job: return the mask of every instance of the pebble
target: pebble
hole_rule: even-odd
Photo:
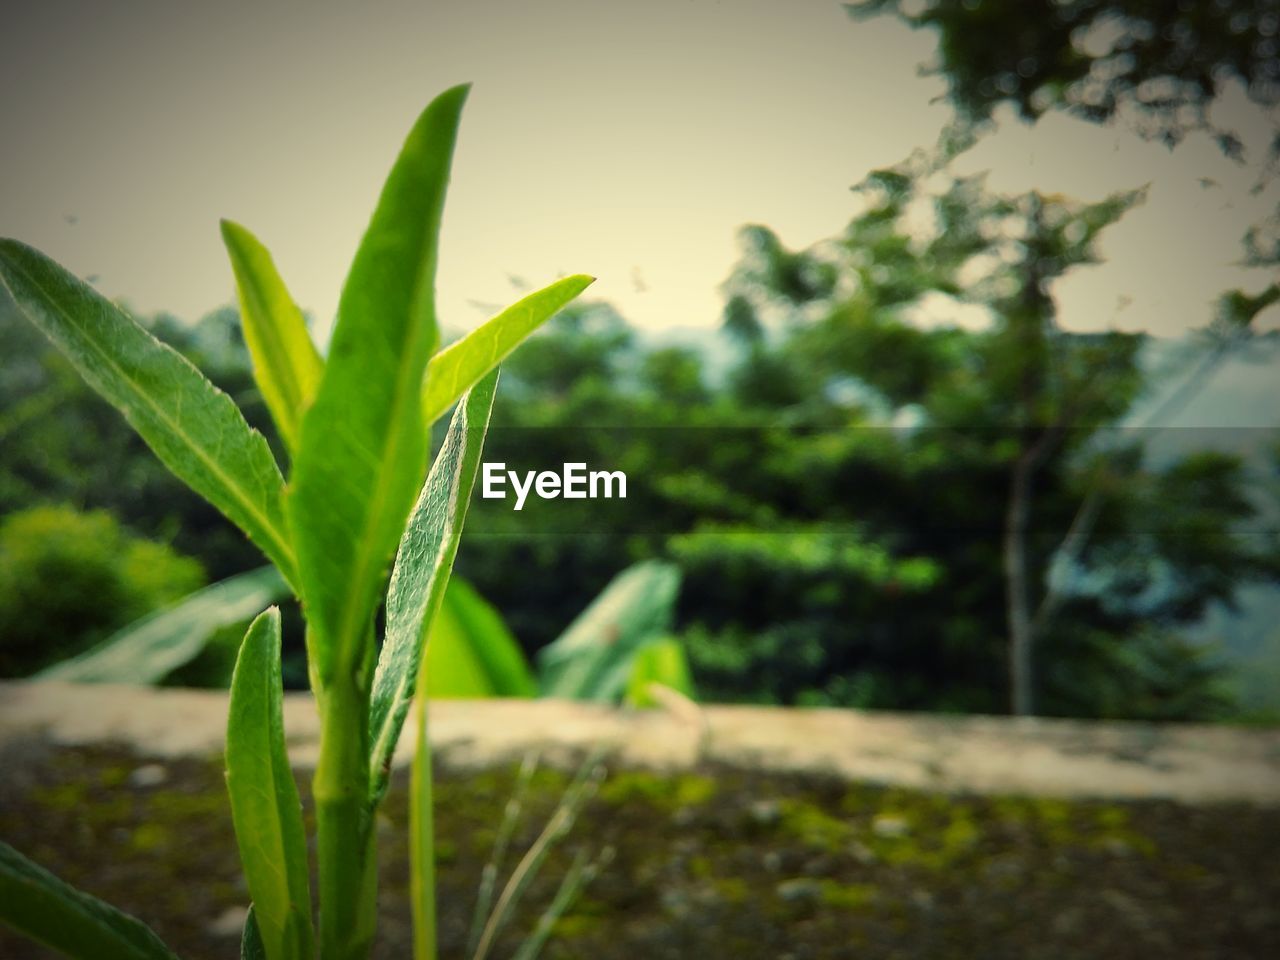
[[[130,786],[137,788],[152,788],[164,783],[168,778],[168,770],[160,764],[146,764],[133,770],[129,776],[127,781]]]
[[[901,838],[911,831],[909,823],[901,817],[890,815],[878,815],[872,822],[872,830],[878,836],[884,838]]]
[[[820,899],[822,893],[822,886],[817,880],[802,877],[783,881],[777,885],[776,892],[781,899],[788,901],[807,901]]]
[[[754,822],[763,826],[773,826],[781,819],[781,805],[775,800],[762,799],[754,801],[749,808],[750,816]]]
[[[239,937],[242,933],[248,911],[246,907],[240,906],[230,906],[207,926],[208,933],[216,937]]]

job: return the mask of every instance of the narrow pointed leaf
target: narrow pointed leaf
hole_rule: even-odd
[[[495,369],[472,388],[456,409],[443,444],[420,495],[401,540],[387,595],[386,632],[374,679],[370,713],[371,745],[370,764],[371,802],[376,805],[385,791],[391,759],[416,686],[426,635],[442,601],[456,553],[480,460],[499,373]]]
[[[177,960],[175,956],[145,924],[102,901],[69,885],[0,841],[0,920],[25,936],[77,960]]]
[[[225,219],[220,227],[236,280],[244,336],[253,362],[254,376],[282,438],[290,451],[296,448],[303,411],[313,398],[321,378],[323,362],[307,330],[303,317],[284,284],[267,249],[246,228]]]
[[[279,611],[273,607],[254,619],[242,644],[232,681],[226,745],[226,775],[236,836],[243,868],[254,906],[254,916],[268,960],[309,960],[313,952],[307,850],[299,797],[285,748],[283,722]]]
[[[60,349],[90,386],[118,409],[171,471],[240,527],[279,568],[287,581],[295,582],[294,557],[284,513],[284,486],[280,471],[263,436],[248,426],[232,399],[213,385],[188,360],[150,334],[124,312],[41,253],[17,241],[0,239],[0,285],[16,308]]]
[[[435,99],[420,116],[389,176],[342,292],[334,335],[316,398],[304,416],[288,502],[289,517],[294,521],[303,596],[314,628],[321,683],[355,668],[368,633],[383,578],[424,473],[428,435],[422,420],[420,393],[427,362],[438,341],[434,296],[437,240],[457,126],[467,87],[455,87]]]
[[[272,603],[286,597],[288,588],[277,570],[268,566],[223,580],[193,593],[171,606],[150,614],[126,626],[84,654],[57,663],[36,675],[41,679],[94,683],[159,683],[170,673],[196,657],[219,629],[250,620]]]
[[[559,280],[513,304],[464,337],[431,358],[423,393],[423,416],[428,425],[435,421],[484,375],[497,366],[527,337],[594,282],[594,278],[584,275],[576,275]]]

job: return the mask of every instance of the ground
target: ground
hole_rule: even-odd
[[[1018,958],[1259,958],[1280,956],[1280,809],[1242,804],[1196,805],[942,794],[820,777],[705,765],[691,772],[663,776],[637,769],[612,769],[574,827],[537,878],[491,957],[506,960],[540,916],[577,850],[613,855],[573,908],[557,922],[542,956],[548,960],[628,958]],[[142,917],[185,959],[234,957],[246,893],[239,875],[219,761],[149,758],[122,747],[53,747],[29,741],[6,746],[0,759],[0,837],[58,874]],[[462,959],[480,876],[516,777],[514,764],[479,771],[437,770],[441,960]],[[377,958],[409,957],[405,776],[399,774],[379,821],[383,897]],[[503,877],[557,805],[572,773],[544,767],[535,775]],[[20,960],[50,955],[0,930],[0,956]],[[299,777],[307,810],[306,775]]]

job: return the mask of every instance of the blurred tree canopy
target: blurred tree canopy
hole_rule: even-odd
[[[692,348],[648,345],[605,303],[575,304],[506,364],[486,458],[524,469],[574,461],[628,471],[630,496],[593,510],[591,525],[567,530],[554,511],[489,511],[459,556],[459,569],[499,608],[531,655],[555,637],[618,570],[646,556],[676,560],[686,572],[677,620],[702,692],[711,699],[1000,713],[1009,707],[1009,510],[1013,465],[1038,449],[1022,538],[1024,602],[1034,621],[1036,711],[1079,716],[1210,718],[1229,713],[1220,671],[1181,635],[1209,603],[1275,571],[1269,543],[1236,533],[1255,516],[1238,459],[1203,453],[1153,467],[1141,455],[1142,435],[1112,430],[1147,387],[1138,367],[1141,335],[1066,335],[1053,322],[1052,278],[1092,262],[1094,238],[1142,197],[1128,193],[1087,205],[1056,196],[993,196],[980,179],[939,176],[938,159],[923,152],[859,185],[862,209],[843,234],[806,250],[789,251],[763,226],[744,230],[744,256],[729,284],[720,363]],[[6,439],[0,481],[5,513],[45,502],[109,509],[137,530],[199,557],[213,579],[259,565],[257,552],[205,506],[174,485],[122,423],[62,369],[59,357],[26,329],[6,326],[0,368]],[[153,327],[212,372],[271,437],[232,311],[218,311],[190,329],[163,317]],[[1224,298],[1215,336],[1227,339],[1269,300],[1241,295]],[[1071,542],[1086,502],[1090,535]]]
[[[980,177],[956,178],[944,172],[951,145],[870,175],[857,189],[863,209],[840,237],[794,252],[763,226],[744,229],[745,256],[728,284],[724,327],[736,357],[714,383],[691,350],[643,347],[604,304],[575,306],[507,364],[488,457],[527,467],[568,458],[650,479],[589,532],[570,536],[536,513],[508,514],[509,536],[472,536],[459,567],[504,611],[531,650],[554,637],[590,591],[635,558],[669,556],[686,570],[679,619],[700,687],[714,699],[997,712],[1013,708],[1064,715],[1207,719],[1229,711],[1219,672],[1181,633],[1215,600],[1230,601],[1239,585],[1275,575],[1275,543],[1245,530],[1256,518],[1240,459],[1202,452],[1156,467],[1143,460],[1144,432],[1118,428],[1148,387],[1139,365],[1143,334],[1067,334],[1056,327],[1052,280],[1096,261],[1095,240],[1143,196],[1128,192],[1092,204],[1033,193],[1013,198],[991,194]],[[1228,296],[1206,334],[1209,354],[1244,331],[1272,294]],[[1015,635],[1022,643],[1023,703],[1010,703]]]
[[[856,19],[890,12],[914,27],[934,28],[939,36],[938,58],[930,69],[947,77],[951,102],[970,120],[987,120],[998,103],[1011,102],[1024,117],[1032,120],[1057,107],[1094,121],[1107,121],[1120,114],[1130,119],[1141,134],[1175,145],[1194,129],[1210,131],[1226,154],[1239,157],[1242,145],[1238,132],[1213,122],[1210,108],[1216,97],[1234,83],[1240,84],[1254,103],[1267,110],[1280,105],[1280,7],[1272,0],[909,0],[860,0],[845,6]],[[1273,154],[1280,150],[1280,135],[1273,142]]]
[[[647,345],[608,304],[575,303],[506,363],[485,458],[522,470],[579,461],[629,474],[630,494],[570,530],[554,511],[489,511],[473,518],[457,567],[499,608],[530,655],[551,641],[619,570],[642,558],[671,558],[685,570],[677,626],[708,699],[889,708],[1161,719],[1213,719],[1231,714],[1222,668],[1186,636],[1212,603],[1232,603],[1242,588],[1277,576],[1277,543],[1262,530],[1240,458],[1194,450],[1170,461],[1147,456],[1144,432],[1123,426],[1155,386],[1140,364],[1148,339],[1137,333],[1068,334],[1057,326],[1054,282],[1097,261],[1096,238],[1144,199],[1133,191],[1089,203],[1040,192],[1005,197],[948,167],[1003,101],[1031,120],[1057,108],[1099,123],[1119,119],[1173,147],[1194,131],[1208,132],[1228,155],[1242,157],[1241,132],[1216,123],[1212,102],[1235,83],[1263,110],[1280,104],[1280,11],[1272,0],[1180,2],[1081,0],[866,0],[848,5],[856,16],[890,14],[939,33],[938,61],[960,120],[937,147],[870,175],[854,189],[861,208],[840,236],[791,251],[764,225],[743,229],[743,256],[729,281],[717,362],[693,348]],[[215,512],[172,481],[118,417],[98,402],[34,331],[8,321],[0,329],[0,512],[52,501],[110,510],[135,529],[201,559],[212,579],[251,568],[261,559]],[[155,317],[152,327],[213,376],[281,452],[253,383],[233,310],[190,326]],[[1202,358],[1174,399],[1195,390],[1225,352],[1251,335],[1254,317],[1280,298],[1276,283],[1258,292],[1226,291],[1202,333]],[[1245,264],[1280,264],[1280,214],[1245,236]]]
[[[154,609],[177,600],[204,585],[204,573],[198,561],[178,554],[166,545],[130,535],[108,511],[79,512],[64,506],[39,506],[6,514],[0,524],[0,677],[20,677],[85,650],[111,632]]]

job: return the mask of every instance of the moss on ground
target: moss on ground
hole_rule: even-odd
[[[613,860],[570,911],[556,923],[546,960],[658,957],[813,958],[874,957],[1112,958],[1280,956],[1280,872],[1272,869],[1280,812],[1241,805],[1190,808],[1166,802],[1120,803],[1009,796],[958,796],[842,782],[834,779],[710,767],[672,776],[627,769],[613,771],[532,887],[494,957],[509,956],[520,934],[531,929],[577,851],[614,850]],[[236,956],[235,936],[213,933],[209,925],[245,903],[218,761],[152,761],[109,749],[52,750],[8,747],[0,789],[0,836],[69,880],[142,916],[186,959]],[[443,768],[436,773],[442,960],[462,956],[478,882],[515,780],[515,765],[464,774]],[[380,959],[409,956],[406,782],[399,777],[378,820],[383,888]],[[570,774],[544,767],[533,777],[506,871],[534,839],[569,785]],[[0,956],[17,960],[45,955],[0,931]]]

